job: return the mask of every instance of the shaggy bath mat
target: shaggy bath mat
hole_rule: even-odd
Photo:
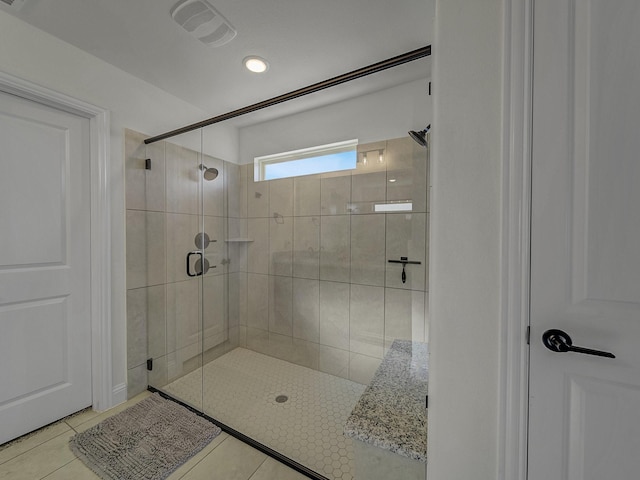
[[[72,437],[70,441],[70,448],[88,467],[104,480],[159,480],[164,479],[204,447],[221,432],[220,428],[184,407],[155,393],[131,407]]]

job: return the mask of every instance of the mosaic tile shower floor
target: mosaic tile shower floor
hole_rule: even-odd
[[[353,449],[351,439],[343,437],[344,423],[366,386],[242,348],[236,348],[230,352],[181,378],[163,388],[167,393],[196,407],[202,405],[201,392],[204,391],[204,409],[205,413],[265,445],[332,480],[353,480]],[[287,401],[280,403],[275,398],[281,395],[288,397]]]

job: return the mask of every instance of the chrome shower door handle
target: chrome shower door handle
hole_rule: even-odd
[[[616,358],[614,354],[607,352],[583,347],[573,346],[571,337],[564,331],[556,329],[551,329],[544,332],[542,336],[543,344],[551,351],[560,353],[571,352],[579,353],[610,358]]]
[[[187,254],[186,261],[186,272],[189,277],[194,277],[199,276],[203,274],[203,271],[198,272],[194,273],[191,273],[190,264],[190,259],[192,255],[200,255],[200,259],[202,260],[203,258],[203,253],[200,251],[191,251]]]

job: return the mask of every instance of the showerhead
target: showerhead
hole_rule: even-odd
[[[430,130],[430,123],[426,128],[418,132],[414,131],[413,130],[408,132],[408,133],[412,139],[413,139],[419,144],[424,147],[426,147],[427,146],[426,135]]]
[[[204,165],[200,163],[199,168],[203,171],[203,175],[205,180],[210,181],[216,179],[219,173],[219,171],[215,168],[208,168]]]

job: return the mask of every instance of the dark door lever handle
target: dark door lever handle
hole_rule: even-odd
[[[549,350],[560,353],[569,352],[574,352],[610,358],[616,358],[615,355],[609,352],[601,351],[577,346],[573,346],[571,337],[564,331],[556,329],[551,329],[543,332],[542,339],[543,343]]]

